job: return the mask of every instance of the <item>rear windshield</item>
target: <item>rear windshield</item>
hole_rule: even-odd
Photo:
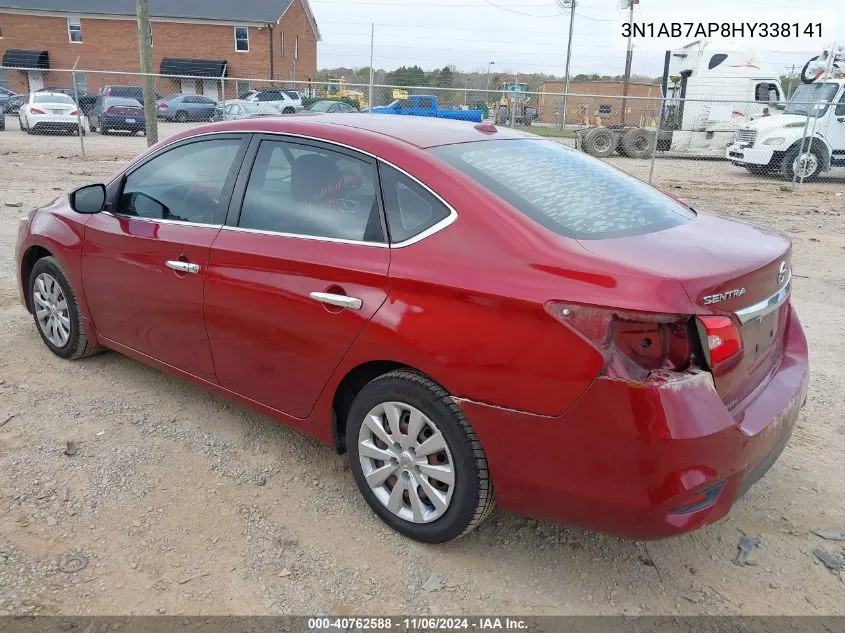
[[[106,104],[110,106],[114,106],[133,107],[138,108],[142,107],[141,103],[135,99],[127,98],[119,98],[110,98],[106,100]]]
[[[539,224],[559,234],[576,239],[602,239],[644,234],[678,226],[694,218],[695,213],[648,185],[598,160],[552,141],[527,139],[472,142],[436,147],[429,151],[470,177]]]
[[[71,98],[63,94],[46,93],[42,94],[36,94],[33,101],[36,103],[44,103],[63,104],[74,105],[75,103]]]

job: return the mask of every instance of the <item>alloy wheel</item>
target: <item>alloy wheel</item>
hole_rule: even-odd
[[[375,496],[388,510],[400,518],[413,523],[428,523],[442,517],[450,505],[455,485],[455,465],[445,438],[434,422],[417,408],[401,402],[384,402],[373,408],[366,416],[360,428],[358,440],[358,453],[364,477]]]
[[[33,296],[37,322],[44,336],[57,348],[64,348],[69,341],[71,324],[68,304],[61,286],[53,276],[47,273],[40,273],[35,280]]]

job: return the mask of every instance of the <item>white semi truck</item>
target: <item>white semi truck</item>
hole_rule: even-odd
[[[663,101],[656,147],[658,151],[705,157],[723,157],[726,147],[733,139],[738,128],[755,118],[772,113],[783,107],[784,93],[778,76],[759,54],[742,46],[698,40],[676,50],[666,51],[662,84]],[[579,131],[578,145],[586,152],[600,157],[609,156],[615,151],[634,157],[648,157],[652,153],[656,125],[646,128],[623,126],[593,127]]]
[[[830,72],[819,73],[810,79],[811,83],[803,83],[792,96],[782,113],[750,122],[739,128],[734,139],[725,150],[726,157],[735,164],[744,167],[754,174],[774,174],[786,179],[800,178],[805,181],[815,180],[822,174],[835,168],[845,168],[845,63],[836,63]],[[807,82],[807,66],[801,76]]]

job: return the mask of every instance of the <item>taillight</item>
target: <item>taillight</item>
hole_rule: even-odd
[[[726,316],[700,316],[699,320],[703,328],[703,333],[706,337],[706,344],[708,351],[710,365],[713,367],[727,361],[740,352],[742,346],[739,332],[733,320]]]
[[[105,110],[106,115],[107,114],[117,114],[119,113],[117,108],[113,106],[110,107]]]
[[[78,115],[78,111],[76,110],[74,110],[68,114],[71,116],[76,116]]]
[[[167,109],[169,106],[165,103],[161,103],[159,106],[160,109]]]
[[[38,108],[34,107],[30,108],[30,113],[33,114],[41,114],[39,115],[47,114],[42,110]]]
[[[682,371],[688,368],[691,362],[692,348],[689,330],[689,316],[628,311],[549,300],[544,306],[548,313],[577,334],[596,349],[605,359],[604,374],[629,379],[644,380],[650,372],[659,370]]]

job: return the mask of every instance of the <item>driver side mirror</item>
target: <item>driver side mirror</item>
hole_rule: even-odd
[[[69,199],[70,207],[79,214],[95,214],[100,212],[104,209],[106,198],[106,189],[104,184],[95,184],[81,187],[73,191],[69,195]]]

